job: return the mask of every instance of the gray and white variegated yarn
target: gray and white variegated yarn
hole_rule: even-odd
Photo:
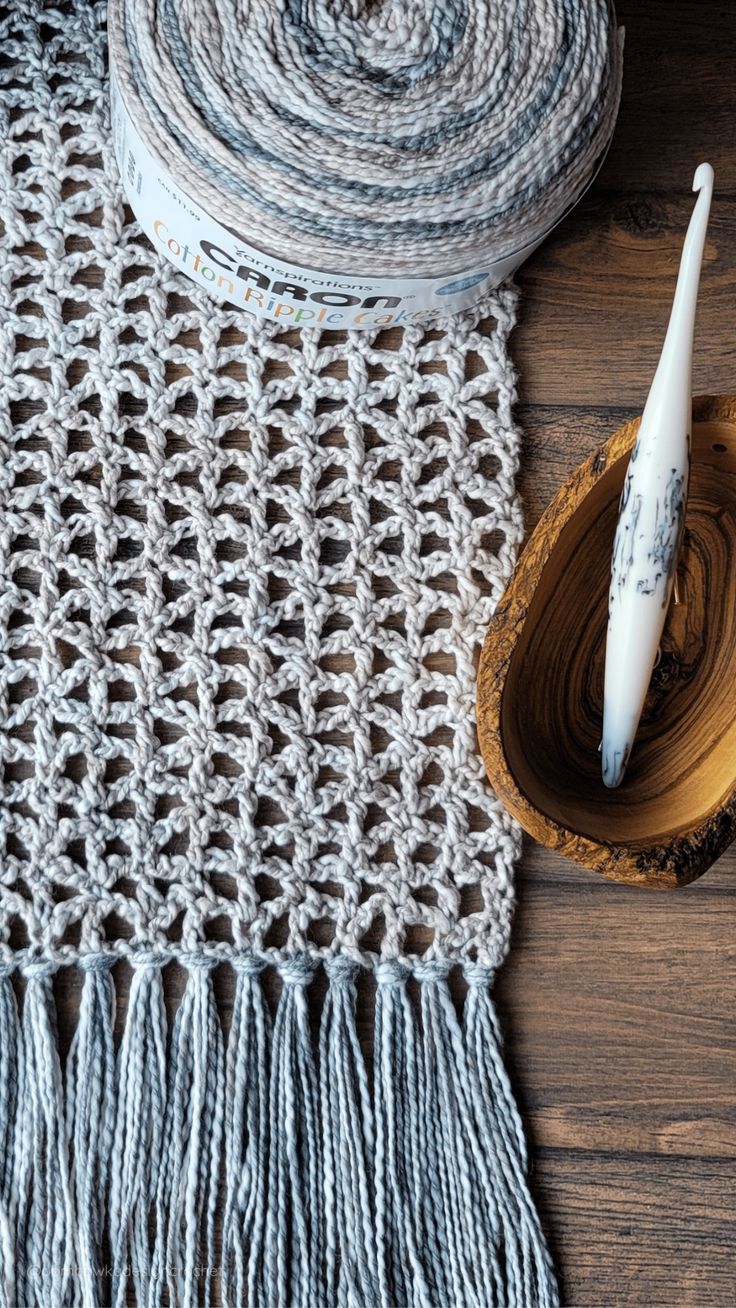
[[[524,1140],[503,1066],[489,983],[507,948],[518,834],[485,784],[473,731],[474,655],[521,538],[507,337],[515,319],[515,292],[505,287],[475,313],[404,336],[291,334],[210,302],[157,256],[124,211],[110,140],[102,5],[0,4],[2,139],[0,301],[0,759],[0,1305],[204,1304],[370,1308],[545,1308],[558,1298],[527,1184]],[[74,1037],[62,1064],[53,987],[79,969],[83,977]],[[356,1021],[356,986],[375,981],[372,1066],[363,1060]],[[169,1022],[161,970],[174,961],[187,973],[182,998]],[[460,1021],[447,986],[451,967],[463,969],[468,991]],[[233,996],[225,1023],[212,986],[216,964]],[[131,974],[126,1013],[115,1012],[120,968]],[[276,974],[281,993],[273,1015],[263,974]]]
[[[610,0],[331,0],[121,0],[110,0],[110,40],[123,99],[154,158],[206,211],[264,251],[309,268],[392,277],[440,275],[478,268],[477,259],[503,258],[539,240],[584,191],[608,146],[615,121],[621,85],[622,49]]]

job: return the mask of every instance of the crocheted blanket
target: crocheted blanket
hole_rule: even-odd
[[[518,833],[485,782],[473,724],[475,654],[520,542],[513,374],[506,349],[517,297],[507,285],[478,310],[434,328],[370,333],[290,332],[215,303],[156,254],[124,208],[110,135],[103,4],[50,7],[26,0],[1,8],[0,476],[0,1304],[113,1304],[211,1301],[316,1308],[320,1305],[545,1305],[557,1302],[553,1278],[525,1181],[524,1141],[502,1064],[488,983],[507,950]],[[53,974],[73,964],[85,972],[73,1045],[62,1070],[54,1019]],[[356,982],[376,981],[373,1067],[366,1066],[356,1034]],[[167,1019],[161,969],[172,960],[187,970],[177,1014]],[[125,1021],[114,1020],[118,960],[133,967]],[[211,967],[226,964],[232,1013],[217,1012]],[[469,990],[460,1021],[446,979],[460,964]],[[275,967],[282,994],[272,1018],[260,973]]]

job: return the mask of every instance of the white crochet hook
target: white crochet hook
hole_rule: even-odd
[[[671,595],[683,533],[689,479],[692,395],[691,373],[695,315],[703,253],[715,175],[709,163],[702,163],[695,172],[693,190],[699,193],[685,239],[671,315],[661,356],[646,403],[625,479],[613,549],[605,665],[603,733],[601,749],[603,782],[610,788],[620,785],[629,759],[658,652]]]

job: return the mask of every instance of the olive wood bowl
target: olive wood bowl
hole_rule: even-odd
[[[609,573],[619,498],[639,420],[626,424],[598,451],[577,468],[552,501],[529,540],[489,628],[478,667],[478,734],[488,776],[496,793],[526,831],[542,843],[613,879],[658,888],[675,888],[701,876],[736,836],[736,397],[702,397],[694,400],[691,478],[683,547],[678,568],[679,603],[671,604],[657,665],[624,781],[617,790],[603,786],[599,754]]]

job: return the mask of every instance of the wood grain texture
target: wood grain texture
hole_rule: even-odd
[[[599,746],[602,731],[604,667],[611,551],[623,483],[640,423],[628,421],[568,476],[537,524],[489,627],[481,655],[477,685],[478,732],[489,780],[507,807],[536,840],[613,879],[661,889],[677,888],[703,875],[736,835],[736,717],[733,712],[733,686],[736,681],[736,468],[736,398],[699,397],[693,404],[692,465],[684,542],[678,562],[679,599],[670,608],[631,760],[622,785],[613,791],[602,785]]]
[[[736,1027],[736,951],[736,852],[732,847],[703,878],[676,895],[661,896],[600,879],[527,839],[517,880],[519,902],[511,953],[499,979],[498,994],[510,1065],[534,1147],[533,1186],[560,1271],[565,1308],[731,1308],[736,1300]],[[736,8],[713,0],[619,0],[617,11],[626,29],[624,96],[614,144],[598,181],[577,211],[521,272],[522,322],[512,343],[519,372],[523,445],[521,489],[530,531],[566,475],[625,421],[641,411],[661,348],[682,240],[692,201],[689,189],[696,164],[707,158],[716,170],[716,195],[696,330],[694,386],[697,393],[730,393],[736,386],[733,322],[736,284],[736,79],[726,74],[736,34]]]

